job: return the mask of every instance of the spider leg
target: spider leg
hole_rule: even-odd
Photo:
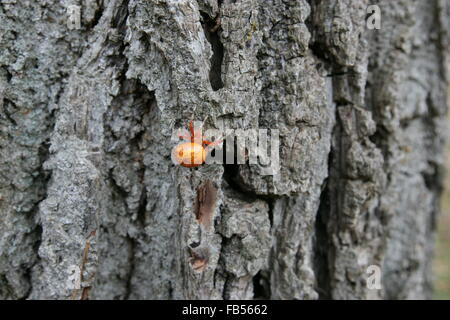
[[[191,136],[188,130],[184,129],[178,129],[177,133],[178,137],[185,141],[189,141],[190,143],[191,139]]]
[[[191,120],[189,124],[189,127],[191,135],[191,142],[199,143],[200,144],[202,140],[202,130],[200,126],[199,130],[195,130],[194,126],[193,125],[193,121]]]
[[[206,144],[207,146],[212,148],[218,145],[223,142],[223,140],[219,140],[214,142],[211,142],[207,140],[203,140],[203,144]]]
[[[191,136],[189,140],[191,140],[191,142],[194,142],[194,137],[195,137],[194,133],[193,122],[191,119],[189,123],[189,128]]]

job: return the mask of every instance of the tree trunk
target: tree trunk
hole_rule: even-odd
[[[431,297],[431,259],[442,177],[446,103],[450,4],[445,0],[352,1],[348,0],[65,0],[28,1],[2,0],[0,4],[0,169],[0,299],[288,299],[406,299]],[[259,165],[206,164],[192,169],[171,163],[172,130],[185,126],[192,119],[203,122],[203,127],[236,129],[267,128],[280,130],[280,172],[272,176],[259,175]],[[381,8],[381,30],[370,30],[366,24],[366,8],[373,3]],[[372,265],[381,267],[382,289],[369,289],[367,268]],[[69,28],[67,11],[69,4],[81,7],[81,28]],[[77,270],[81,275],[81,285],[76,285]]]

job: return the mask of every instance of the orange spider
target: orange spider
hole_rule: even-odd
[[[210,148],[218,145],[222,141],[213,142],[215,143],[203,139],[200,131],[195,132],[193,126],[192,119],[189,123],[190,135],[180,135],[179,137],[188,142],[182,143],[176,146],[173,150],[173,159],[179,164],[184,167],[190,168],[199,166],[205,162],[207,152],[205,148]],[[197,143],[197,142],[201,141],[201,144]]]

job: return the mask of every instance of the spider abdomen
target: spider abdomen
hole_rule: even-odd
[[[189,168],[198,166],[205,162],[205,150],[203,146],[197,143],[191,142],[187,142],[178,145],[173,151],[173,156],[176,161],[181,165]]]

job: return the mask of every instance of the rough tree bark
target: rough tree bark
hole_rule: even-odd
[[[447,0],[320,0],[19,0],[0,0],[0,299],[234,299],[239,298],[306,299],[429,298],[431,291],[430,266],[441,185],[445,120],[450,6]],[[205,128],[272,128],[281,130],[281,172],[273,177],[259,175],[257,165],[205,165],[193,170],[171,164],[172,130],[186,125],[189,119],[204,121]],[[368,265],[380,265],[383,277],[382,290],[369,290],[366,285]],[[366,28],[366,6],[377,3],[381,9],[381,31]],[[66,10],[71,3],[81,7],[81,30],[68,30]],[[69,269],[75,265],[84,269],[81,290],[68,287]]]

